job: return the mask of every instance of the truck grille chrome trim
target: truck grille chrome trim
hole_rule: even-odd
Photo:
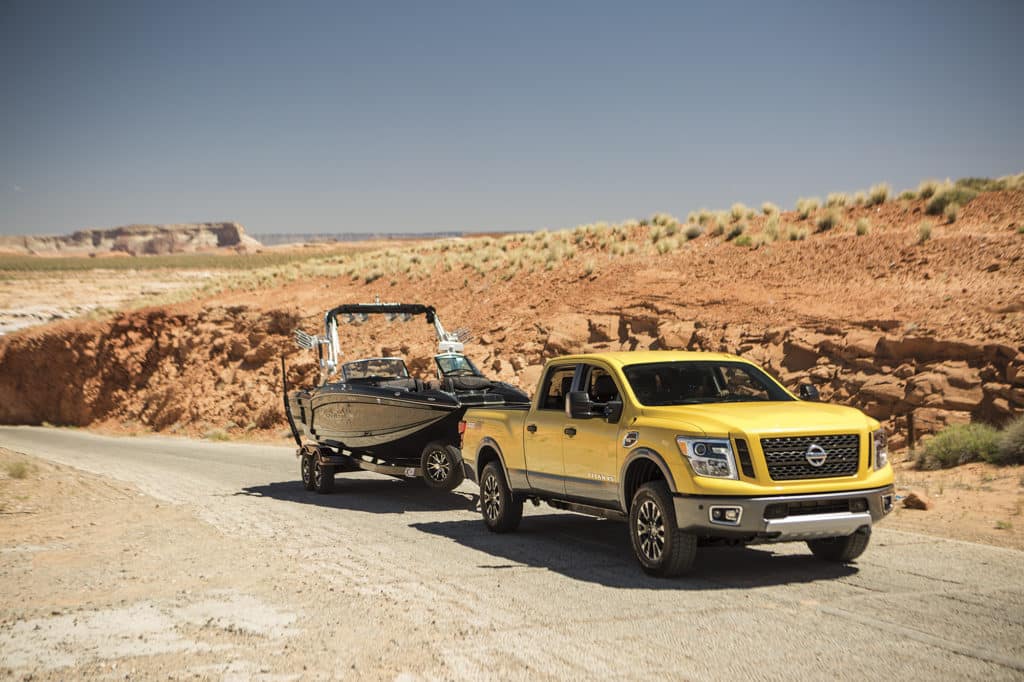
[[[760,442],[771,479],[775,481],[828,478],[856,475],[860,461],[860,436],[856,434],[839,434],[833,435],[763,438]],[[822,449],[826,455],[824,461],[819,463]],[[810,451],[815,457],[808,456]]]

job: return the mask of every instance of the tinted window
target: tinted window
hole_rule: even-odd
[[[793,400],[788,394],[760,369],[744,363],[732,362],[700,362],[655,363],[626,366],[623,371],[640,404],[651,406],[730,402],[778,401]]]
[[[595,403],[605,403],[620,399],[619,390],[614,380],[606,369],[596,366],[589,366],[583,390],[587,391],[589,399]]]
[[[565,410],[565,398],[570,390],[576,367],[575,365],[552,367],[548,372],[541,391],[538,409],[555,410]]]

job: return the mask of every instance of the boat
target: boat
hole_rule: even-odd
[[[468,330],[446,331],[432,306],[415,304],[377,302],[369,304],[342,304],[325,312],[323,336],[295,330],[296,344],[317,354],[321,370],[319,386],[289,392],[285,383],[285,411],[302,460],[303,481],[309,487],[319,490],[315,477],[332,478],[335,471],[354,468],[367,469],[389,474],[423,478],[431,487],[451,489],[462,480],[459,426],[463,415],[470,406],[492,406],[529,403],[528,395],[513,385],[487,378],[464,353]],[[397,357],[372,357],[340,363],[339,321],[356,324],[366,321],[370,315],[384,315],[390,320],[409,320],[422,316],[435,330],[439,350],[434,356],[435,376],[426,380],[411,376],[404,359]]]

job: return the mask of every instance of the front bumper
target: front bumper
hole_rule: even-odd
[[[893,485],[880,488],[834,493],[748,497],[674,495],[674,504],[677,523],[681,530],[703,537],[737,538],[749,542],[778,542],[847,536],[857,532],[867,530],[891,512],[895,498]]]

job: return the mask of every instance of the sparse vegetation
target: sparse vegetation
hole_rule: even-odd
[[[817,198],[800,198],[796,203],[796,209],[801,220],[802,219],[806,219],[815,211],[820,207],[820,200]]]
[[[227,441],[231,439],[231,437],[227,431],[219,428],[215,428],[205,432],[203,436],[205,439],[213,441]]]
[[[891,191],[889,184],[883,182],[872,186],[868,192],[868,206],[876,206],[885,203],[889,198]]]
[[[951,467],[975,461],[989,461],[997,454],[999,434],[998,430],[988,424],[972,423],[971,424],[953,425],[946,428],[927,441],[918,456],[916,463],[917,468],[931,470]]]
[[[808,235],[807,230],[802,228],[790,228],[788,235],[788,241],[801,241],[805,240]]]
[[[730,241],[740,236],[745,232],[747,227],[745,223],[738,223],[732,228],[726,236],[726,241]]]
[[[1007,426],[1000,435],[997,449],[989,461],[995,464],[1005,465],[1014,464],[1024,464],[1024,416],[1019,416]]]
[[[750,247],[753,243],[751,236],[747,234],[745,234],[738,237],[733,241],[736,246],[746,247]]]
[[[914,190],[907,189],[901,192],[898,198],[901,200],[908,201],[916,199],[918,195]]]
[[[816,224],[818,232],[825,232],[831,230],[839,224],[840,220],[840,213],[835,210],[830,210],[818,218]]]
[[[780,210],[778,206],[771,202],[764,202],[761,207],[762,213],[767,216],[770,216],[779,214]]]
[[[826,208],[832,208],[845,207],[849,201],[848,194],[836,192],[837,193],[828,193],[826,200]]]
[[[686,229],[684,233],[687,240],[691,240],[695,239],[699,237],[703,234],[704,230],[700,223],[695,225],[689,225]]]
[[[960,207],[966,205],[977,196],[978,192],[972,189],[965,187],[960,187],[951,184],[947,184],[939,187],[935,192],[926,205],[926,212],[930,215],[942,215],[947,207],[952,204],[956,204]]]
[[[918,227],[918,243],[923,244],[931,238],[932,234],[933,226],[930,221],[922,221]]]
[[[864,206],[867,202],[867,194],[863,191],[858,191],[854,193],[852,201],[854,206]]]
[[[857,236],[864,236],[869,234],[871,230],[871,225],[870,221],[866,218],[861,217],[856,223],[856,227],[855,228]]]
[[[941,185],[938,180],[923,180],[918,186],[916,194],[916,197],[922,199],[928,199],[932,197]]]
[[[24,461],[17,461],[6,464],[6,471],[8,476],[13,479],[26,479],[34,468]]]
[[[944,214],[945,221],[949,224],[955,223],[959,215],[960,205],[956,203],[951,203],[945,207]]]
[[[747,216],[749,209],[744,204],[737,202],[731,206],[729,214],[732,222],[736,222]]]

